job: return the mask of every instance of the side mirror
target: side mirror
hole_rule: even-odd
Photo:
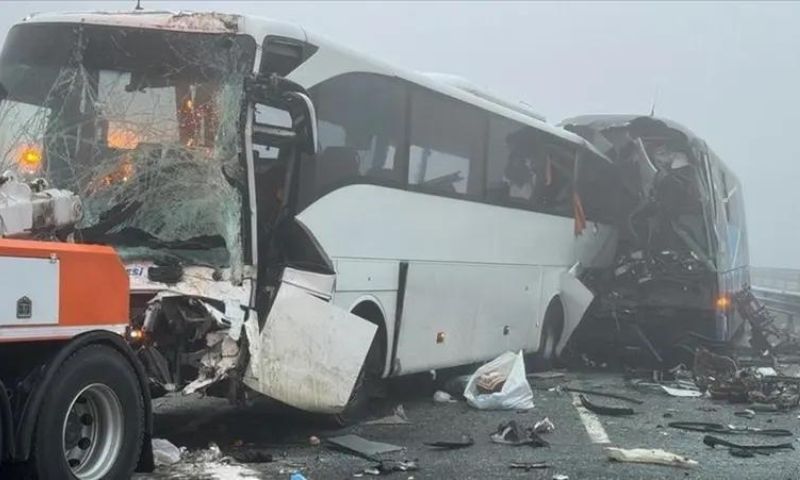
[[[291,128],[287,130],[286,126],[269,123],[262,124],[256,123],[253,128],[253,135],[265,144],[280,145],[292,142],[301,148],[305,153],[317,154],[318,138],[317,121],[315,109],[309,95],[303,87],[296,83],[273,74],[269,76],[257,75],[246,79],[245,88],[247,101],[251,104],[261,104],[271,108],[287,112],[291,120]]]

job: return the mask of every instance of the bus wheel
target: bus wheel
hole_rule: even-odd
[[[556,347],[560,338],[563,327],[563,308],[559,300],[555,299],[550,304],[546,312],[541,334],[539,348],[533,358],[533,370],[546,370],[552,367],[557,358]]]
[[[34,440],[32,465],[40,480],[61,479],[94,480],[113,478],[130,478],[139,458],[144,432],[144,403],[138,380],[134,371],[125,358],[111,347],[92,345],[79,350],[65,361],[48,387],[48,393],[38,414]]]
[[[382,376],[385,354],[385,347],[383,339],[385,338],[385,327],[379,310],[371,304],[363,304],[353,310],[354,314],[376,324],[379,328],[374,337],[363,366],[356,380],[346,407],[340,414],[335,415],[334,420],[337,425],[342,426],[350,425],[367,415],[371,397],[382,385]]]

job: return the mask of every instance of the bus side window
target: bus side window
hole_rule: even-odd
[[[421,89],[416,89],[412,93],[410,145],[409,150],[409,170],[408,181],[409,185],[417,185],[420,189],[448,195],[466,195],[477,196],[482,194],[484,150],[484,117],[478,109]]]
[[[352,183],[378,183],[401,187],[402,147],[405,137],[406,88],[397,80],[381,75],[365,73],[349,73],[324,81],[310,89],[318,117],[319,153],[313,165],[307,165],[300,174],[305,205],[331,190]]]

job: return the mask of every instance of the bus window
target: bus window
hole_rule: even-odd
[[[481,195],[484,148],[484,119],[478,110],[451,100],[447,100],[427,91],[415,90],[412,94],[410,146],[409,151],[409,169],[408,184],[417,186],[423,190],[452,195]]]
[[[325,81],[310,90],[318,115],[319,152],[313,169],[306,169],[302,175],[306,188],[313,184],[314,194],[307,195],[307,203],[338,186],[366,180],[400,186],[402,181],[400,154],[404,151],[400,148],[405,136],[405,123],[406,95],[404,86],[392,78],[366,73],[349,73]]]
[[[528,126],[501,117],[491,117],[489,127],[489,140],[487,174],[487,200],[491,202],[565,216],[571,215],[572,170],[574,163],[574,154],[547,141],[539,132]]]

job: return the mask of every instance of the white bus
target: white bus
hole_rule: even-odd
[[[588,179],[611,164],[580,136],[547,124],[523,104],[505,101],[458,78],[403,70],[338,45],[293,25],[238,15],[138,12],[34,15],[11,29],[0,57],[0,81],[7,92],[0,115],[2,165],[79,193],[84,201],[84,221],[72,239],[115,245],[130,273],[132,318],[142,331],[131,338],[154,384],[153,393],[200,390],[240,398],[256,391],[302,409],[337,413],[356,397],[364,380],[408,374],[487,360],[507,350],[521,350],[549,358],[561,351],[592,298],[574,275],[579,267],[612,265],[616,232],[596,220],[598,199],[582,202],[575,176]]]

